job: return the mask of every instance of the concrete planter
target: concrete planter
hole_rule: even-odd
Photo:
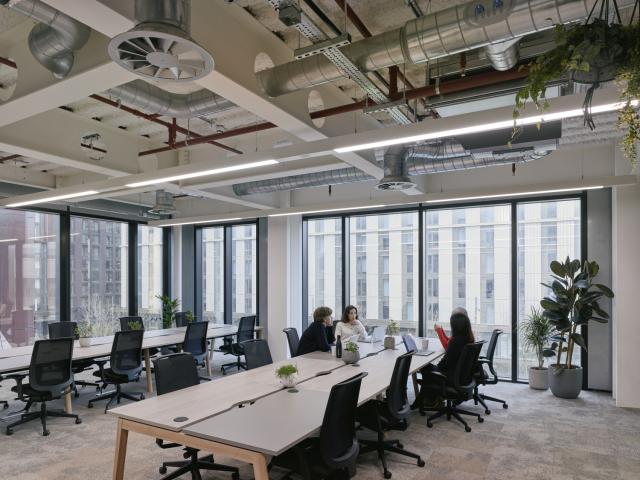
[[[80,337],[79,339],[79,343],[81,347],[87,347],[91,346],[91,338],[89,337]]]
[[[353,364],[358,362],[360,358],[359,350],[354,352],[344,350],[342,353],[342,359],[345,363],[349,364]]]
[[[554,395],[560,398],[570,399],[574,399],[578,397],[582,389],[583,373],[583,369],[580,367],[574,367],[570,369],[563,369],[561,373],[557,374],[554,373],[555,365],[550,365],[548,369],[548,376],[550,389]]]
[[[529,384],[530,388],[538,390],[547,390],[549,387],[549,377],[548,368],[530,367],[528,371]]]
[[[288,388],[294,388],[296,385],[297,377],[296,374],[284,377],[280,377],[280,381],[283,387]]]
[[[396,342],[394,336],[385,336],[383,345],[385,349],[395,349]]]

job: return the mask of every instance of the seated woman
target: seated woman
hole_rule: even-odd
[[[334,343],[334,336],[332,330],[332,321],[331,316],[333,312],[331,308],[324,306],[315,309],[313,313],[314,322],[308,326],[301,336],[298,348],[298,355],[302,355],[316,351],[331,352],[331,348],[330,344]]]
[[[428,407],[441,403],[441,399],[429,397],[430,393],[424,386],[435,378],[429,375],[432,371],[439,371],[449,378],[453,375],[463,349],[468,343],[474,343],[475,339],[467,312],[464,308],[460,307],[453,310],[450,318],[451,332],[451,336],[448,340],[448,345],[444,355],[437,365],[430,364],[421,370],[422,378],[422,387],[416,400],[411,408],[417,408],[423,405]]]
[[[342,341],[357,334],[357,341],[365,341],[367,338],[367,334],[365,329],[361,322],[358,319],[358,312],[356,306],[350,305],[345,308],[342,316],[341,321],[336,324],[335,335],[336,338],[340,337]]]

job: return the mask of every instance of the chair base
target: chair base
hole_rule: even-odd
[[[446,400],[446,405],[440,408],[426,409],[421,409],[420,412],[423,416],[425,411],[433,411],[437,412],[427,418],[427,427],[432,428],[433,426],[432,421],[445,415],[448,421],[453,417],[464,426],[466,432],[470,432],[471,428],[461,415],[464,415],[476,417],[479,423],[484,422],[484,418],[480,414],[457,408],[457,404],[450,400]]]
[[[385,479],[391,478],[392,474],[388,469],[385,452],[395,453],[401,455],[416,459],[418,467],[424,467],[425,463],[421,456],[415,453],[405,450],[404,449],[402,443],[398,440],[383,440],[380,435],[378,440],[368,440],[358,439],[361,446],[360,454],[377,451],[383,467],[383,474]]]
[[[50,417],[74,418],[76,424],[80,424],[83,422],[77,414],[70,414],[60,410],[48,410],[47,407],[46,402],[41,402],[41,408],[39,412],[29,412],[22,414],[20,419],[13,422],[6,426],[5,431],[6,435],[12,435],[14,427],[18,426],[37,419],[40,419],[43,431],[43,436],[48,436],[50,432],[47,428],[47,418]],[[29,401],[24,409],[28,410],[31,406],[33,402]]]
[[[130,394],[121,391],[121,385],[116,385],[116,389],[112,391],[99,395],[89,401],[87,407],[89,408],[93,408],[93,403],[99,401],[109,399],[105,407],[105,413],[107,413],[109,407],[114,400],[115,400],[117,404],[120,404],[122,398],[127,399],[133,401],[139,401],[144,399],[146,397],[141,393],[138,398]]]
[[[162,466],[159,468],[159,472],[164,475],[167,471],[167,467],[177,468],[177,469],[159,480],[169,480],[177,478],[188,473],[191,474],[192,479],[201,480],[200,470],[210,470],[231,472],[232,476],[232,480],[239,480],[239,468],[215,463],[212,454],[202,458],[198,458],[198,450],[187,448],[186,450],[185,457],[189,456],[191,460],[181,461],[177,461],[163,462]]]
[[[101,386],[101,384],[94,382],[90,382],[82,380],[76,380],[75,379],[73,388],[74,394],[74,395],[77,399],[79,396],[79,392],[77,387],[78,385],[82,387],[91,386],[96,388],[96,391],[102,391],[103,386]]]
[[[238,370],[242,369],[247,370],[247,368],[246,363],[242,362],[238,356],[238,360],[235,362],[228,363],[221,366],[221,370],[224,376],[227,372],[227,369],[234,368],[238,368]]]
[[[508,405],[506,401],[480,393],[476,393],[474,396],[474,401],[476,405],[479,403],[485,408],[485,414],[489,415],[491,412],[486,403],[486,401],[496,402],[502,404],[503,409],[508,409]]]

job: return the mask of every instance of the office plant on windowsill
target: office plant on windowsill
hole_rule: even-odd
[[[174,324],[174,318],[177,311],[180,303],[178,299],[172,299],[167,296],[155,295],[161,301],[162,305],[162,325],[164,329],[171,328]]]
[[[527,350],[536,352],[537,366],[533,366],[529,367],[528,372],[529,384],[530,388],[540,390],[547,390],[549,386],[548,368],[545,365],[545,358],[555,356],[553,348],[557,347],[557,343],[549,346],[549,342],[553,328],[548,318],[538,309],[532,307],[531,312],[525,319],[520,328],[520,335],[523,347]]]
[[[586,342],[579,332],[580,327],[592,320],[601,323],[607,323],[610,315],[602,309],[599,302],[602,298],[613,298],[614,294],[607,286],[593,282],[599,271],[598,263],[586,261],[581,265],[579,260],[571,260],[568,256],[563,264],[554,260],[549,267],[553,273],[551,285],[542,284],[552,290],[552,295],[544,298],[540,303],[544,315],[554,328],[553,346],[557,362],[549,368],[549,380],[551,391],[557,396],[563,398],[577,398],[581,391],[583,375],[582,367],[573,364],[573,354],[576,344],[586,352],[587,348]]]

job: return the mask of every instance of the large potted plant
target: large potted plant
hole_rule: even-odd
[[[161,301],[162,305],[162,325],[164,329],[171,328],[174,324],[174,320],[175,314],[178,310],[179,304],[180,303],[178,299],[171,299],[170,297],[166,296],[157,295],[156,297]]]
[[[531,312],[520,326],[520,336],[524,348],[535,353],[538,365],[529,367],[528,372],[529,384],[530,388],[540,390],[547,390],[549,386],[548,368],[544,366],[545,361],[545,357],[550,357],[555,355],[553,349],[548,347],[553,328],[551,323],[547,317],[538,309],[532,307]]]
[[[514,112],[514,121],[519,117],[519,113],[529,99],[542,111],[549,106],[545,98],[546,84],[562,78],[568,78],[574,82],[589,85],[584,104],[584,114],[585,122],[592,130],[597,127],[591,116],[591,99],[595,89],[605,82],[616,80],[624,107],[619,111],[618,124],[625,132],[621,142],[622,151],[635,168],[638,159],[637,142],[640,138],[640,112],[638,102],[640,96],[640,0],[636,4],[628,24],[624,25],[619,15],[616,0],[597,0],[587,20],[583,23],[574,23],[555,26],[555,48],[539,56],[528,65],[528,77],[525,84],[516,95],[516,108]],[[520,130],[514,126],[514,138]]]
[[[583,374],[582,367],[573,364],[573,355],[576,344],[586,352],[587,345],[579,330],[591,320],[607,324],[609,316],[601,307],[599,303],[603,297],[613,298],[614,294],[607,286],[593,282],[599,271],[599,265],[595,262],[571,260],[568,256],[564,262],[553,261],[550,266],[553,273],[551,285],[542,284],[552,290],[552,294],[540,301],[544,315],[552,325],[555,332],[553,348],[556,355],[556,362],[549,370],[549,380],[551,391],[557,396],[563,398],[577,398],[581,391]]]

